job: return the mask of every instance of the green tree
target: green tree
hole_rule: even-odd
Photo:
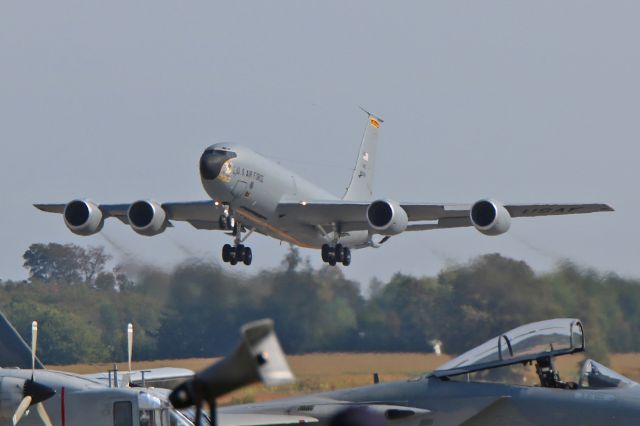
[[[24,262],[23,266],[28,269],[31,278],[47,282],[58,282],[69,283],[92,282],[94,278],[103,272],[105,264],[111,259],[102,247],[91,247],[87,249],[71,244],[47,243],[49,244],[32,244],[23,255]]]

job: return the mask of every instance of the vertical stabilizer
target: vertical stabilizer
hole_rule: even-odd
[[[358,157],[351,180],[343,199],[347,200],[362,201],[366,201],[371,199],[373,191],[373,183],[378,135],[380,126],[383,120],[375,115],[365,111],[368,115],[367,122],[360,148]]]
[[[17,367],[23,369],[31,369],[32,365],[32,358],[31,349],[14,328],[4,315],[0,311],[0,367]],[[44,368],[40,361],[36,356],[35,361],[35,368],[40,369]]]

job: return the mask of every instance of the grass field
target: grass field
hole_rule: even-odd
[[[288,356],[289,363],[298,380],[296,384],[270,389],[257,385],[236,392],[225,398],[221,403],[240,403],[260,401],[314,392],[318,392],[371,384],[373,372],[378,372],[382,381],[402,380],[428,372],[447,361],[450,357],[431,354],[405,353],[368,353],[364,354],[344,353],[330,353]],[[625,376],[640,381],[640,353],[618,354],[611,356],[611,367]],[[211,364],[215,359],[182,359],[133,363],[136,370],[171,366],[185,368],[198,371]],[[584,358],[576,355],[557,358],[557,367],[565,380],[576,380],[579,365]],[[73,365],[50,367],[53,369],[78,373],[89,373],[105,371],[111,368],[112,364],[96,364],[94,365]],[[535,383],[536,379],[533,368],[529,366],[523,374],[527,383]],[[119,370],[126,370],[126,364],[118,364]]]

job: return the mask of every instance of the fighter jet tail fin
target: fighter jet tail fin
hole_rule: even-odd
[[[29,346],[6,318],[2,312],[0,312],[0,367],[15,367],[23,369],[31,369],[32,365],[32,359],[31,350]],[[43,369],[44,367],[40,360],[36,356],[35,363],[35,368],[39,369]]]
[[[375,115],[363,109],[368,116],[367,123],[364,133],[359,152],[358,159],[355,166],[350,183],[343,198],[344,200],[363,201],[371,200],[373,189],[373,181],[379,129],[383,120]]]

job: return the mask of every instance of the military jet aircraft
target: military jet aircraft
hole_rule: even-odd
[[[505,205],[493,199],[483,199],[471,204],[438,204],[418,202],[398,202],[391,198],[373,199],[373,182],[379,129],[383,120],[368,112],[367,122],[351,181],[344,195],[339,198],[265,157],[244,146],[230,143],[219,143],[206,148],[200,158],[199,169],[202,184],[210,200],[160,203],[153,200],[143,200],[122,204],[97,204],[88,199],[77,199],[65,204],[35,204],[39,210],[63,214],[65,224],[73,233],[86,236],[100,232],[106,218],[116,217],[140,235],[151,236],[162,233],[176,221],[185,221],[198,229],[223,230],[234,236],[234,245],[225,244],[222,249],[223,262],[251,264],[253,257],[252,249],[243,243],[254,231],[301,247],[320,249],[323,261],[331,265],[351,263],[351,249],[379,246],[390,238],[403,232],[474,226],[480,232],[486,235],[497,235],[507,232],[512,218],[612,211],[607,204],[543,204]]]
[[[384,415],[389,425],[460,425],[471,426],[505,424],[534,426],[587,425],[637,425],[640,418],[640,385],[592,360],[586,360],[578,382],[563,381],[553,362],[556,357],[584,352],[585,344],[582,323],[577,319],[561,318],[528,324],[504,333],[444,364],[431,373],[405,381],[374,384],[370,386],[260,403],[219,408],[220,415],[251,414],[304,416],[320,424],[327,424],[334,415],[349,407],[365,407]],[[502,382],[489,382],[482,374],[498,372],[517,364],[534,365],[539,381],[538,385],[509,384]]]

